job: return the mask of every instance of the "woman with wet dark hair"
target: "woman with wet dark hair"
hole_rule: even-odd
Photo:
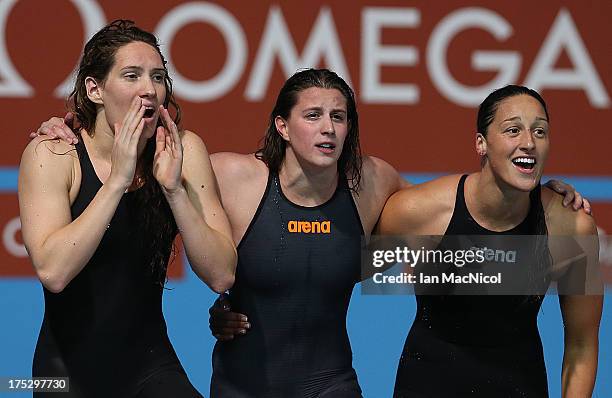
[[[362,235],[369,235],[388,196],[405,184],[394,168],[379,159],[361,156],[359,144],[359,127],[353,91],[338,75],[326,69],[308,69],[296,73],[286,81],[272,110],[262,148],[256,154],[246,155],[219,153],[211,156],[219,182],[224,207],[228,213],[239,255],[236,282],[225,301],[235,312],[220,312],[210,322],[232,323],[244,333],[235,337],[222,326],[216,332],[219,341],[213,355],[212,397],[299,397],[361,397],[361,392],[352,364],[352,355],[346,328],[346,315],[353,285],[360,280],[359,256]]]
[[[201,397],[190,383],[168,339],[161,300],[174,238],[180,229],[188,258],[194,272],[215,291],[221,292],[233,285],[236,255],[227,218],[219,201],[215,179],[205,146],[196,134],[176,128],[180,113],[172,95],[172,86],[156,37],[135,26],[132,21],[116,20],[98,32],[86,44],[74,88],[69,98],[70,107],[81,123],[77,142],[73,145],[43,137],[36,138],[25,149],[20,166],[19,199],[24,242],[44,290],[45,313],[33,361],[33,377],[69,377],[70,397]],[[175,120],[170,117],[167,107],[175,107]]]
[[[477,122],[476,150],[482,159],[481,172],[460,176],[448,176],[398,192],[389,199],[380,218],[378,233],[392,235],[444,235],[438,249],[466,249],[456,243],[468,237],[475,247],[491,246],[491,242],[506,243],[519,236],[532,235],[526,250],[519,253],[521,264],[514,265],[501,277],[519,280],[518,288],[498,295],[486,295],[476,288],[466,291],[464,286],[450,284],[441,291],[428,291],[425,285],[417,286],[417,312],[399,363],[394,397],[548,397],[547,379],[541,342],[537,327],[537,317],[544,295],[553,275],[563,280],[570,271],[559,274],[553,265],[566,258],[563,250],[553,249],[555,239],[548,244],[547,235],[575,235],[591,242],[590,253],[597,253],[596,227],[592,218],[582,212],[574,212],[562,206],[562,197],[549,190],[540,188],[540,180],[549,150],[549,116],[545,102],[537,92],[521,86],[508,86],[491,93],[480,106]],[[564,322],[565,344],[562,378],[563,397],[590,397],[594,386],[598,351],[598,332],[602,306],[601,286],[596,281],[589,291],[560,293],[560,304]],[[475,266],[461,269],[448,265],[449,271],[464,272],[481,271],[485,268]],[[423,271],[438,270],[439,265],[423,265]],[[483,292],[492,288],[482,285]],[[488,259],[494,267],[497,260]]]

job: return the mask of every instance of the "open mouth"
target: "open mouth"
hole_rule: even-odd
[[[334,150],[336,146],[334,144],[328,143],[322,143],[324,144],[319,144],[315,145],[316,147],[328,150]]]
[[[518,157],[513,159],[512,160],[513,164],[518,167],[522,169],[531,170],[535,167],[536,163],[537,163],[535,158],[527,157]]]
[[[149,118],[153,117],[155,113],[155,110],[156,109],[147,107],[145,110],[143,117],[145,118]]]

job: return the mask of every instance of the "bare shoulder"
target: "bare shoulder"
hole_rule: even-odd
[[[20,174],[47,176],[54,179],[59,178],[70,177],[70,181],[74,180],[75,164],[78,168],[78,156],[74,146],[66,143],[60,140],[52,140],[42,137],[37,137],[29,142],[24,151],[21,158],[20,170]]]
[[[563,196],[546,187],[542,187],[542,202],[546,217],[546,221],[549,233],[555,235],[597,235],[597,230],[596,225],[593,217],[581,210],[575,211],[570,207],[562,206]]]
[[[260,160],[256,158],[255,154],[241,154],[230,152],[219,152],[211,155],[211,161],[215,172],[219,179],[237,181],[246,181],[246,182],[263,178],[267,178],[267,166]]]
[[[185,153],[188,153],[194,150],[202,151],[208,156],[208,151],[204,142],[200,136],[192,131],[188,130],[181,130],[179,134]]]
[[[387,162],[379,158],[371,156],[363,156],[362,175],[362,179],[360,188],[360,192],[365,191],[388,192],[387,196],[401,188],[399,184],[400,176],[396,169]]]
[[[22,160],[36,159],[60,162],[71,162],[73,158],[78,158],[76,153],[75,146],[68,144],[61,140],[57,139],[52,140],[43,136],[39,136],[29,142],[24,151],[22,156]]]
[[[439,178],[428,182],[403,189],[392,195],[385,206],[381,220],[381,232],[386,233],[414,233],[434,235],[443,234],[448,224],[454,208],[457,187],[460,175],[452,175]]]
[[[371,156],[363,156],[363,167],[364,173],[372,173],[376,175],[380,175],[393,174],[397,173],[394,167],[384,160],[377,157]]]
[[[419,202],[419,206],[424,209],[441,210],[454,208],[457,188],[461,175],[450,175],[442,177],[404,189],[393,195],[394,200],[398,200],[409,204]]]
[[[80,185],[81,173],[77,154],[74,146],[58,140],[52,140],[42,137],[37,137],[28,144],[23,152],[19,169],[19,177],[18,188],[20,200],[27,197],[36,198],[42,195],[62,195],[67,193],[70,203],[76,198]]]

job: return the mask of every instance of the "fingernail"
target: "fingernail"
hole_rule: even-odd
[[[243,335],[246,334],[246,330],[245,329],[241,329],[239,332],[239,334]]]
[[[250,329],[251,326],[250,323],[246,323],[245,326],[246,329]]]
[[[241,319],[243,322],[247,322],[248,320],[249,319],[245,316],[242,316]]]

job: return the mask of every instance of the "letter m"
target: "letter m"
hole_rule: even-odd
[[[268,85],[274,64],[274,60],[277,56],[287,78],[301,68],[309,68],[316,67],[321,59],[325,59],[326,65],[342,77],[351,85],[346,64],[331,12],[328,7],[322,7],[314,26],[308,38],[302,56],[298,57],[297,51],[288,29],[280,7],[275,5],[270,10],[261,42],[245,92],[246,99],[250,101],[259,101],[263,99]]]

